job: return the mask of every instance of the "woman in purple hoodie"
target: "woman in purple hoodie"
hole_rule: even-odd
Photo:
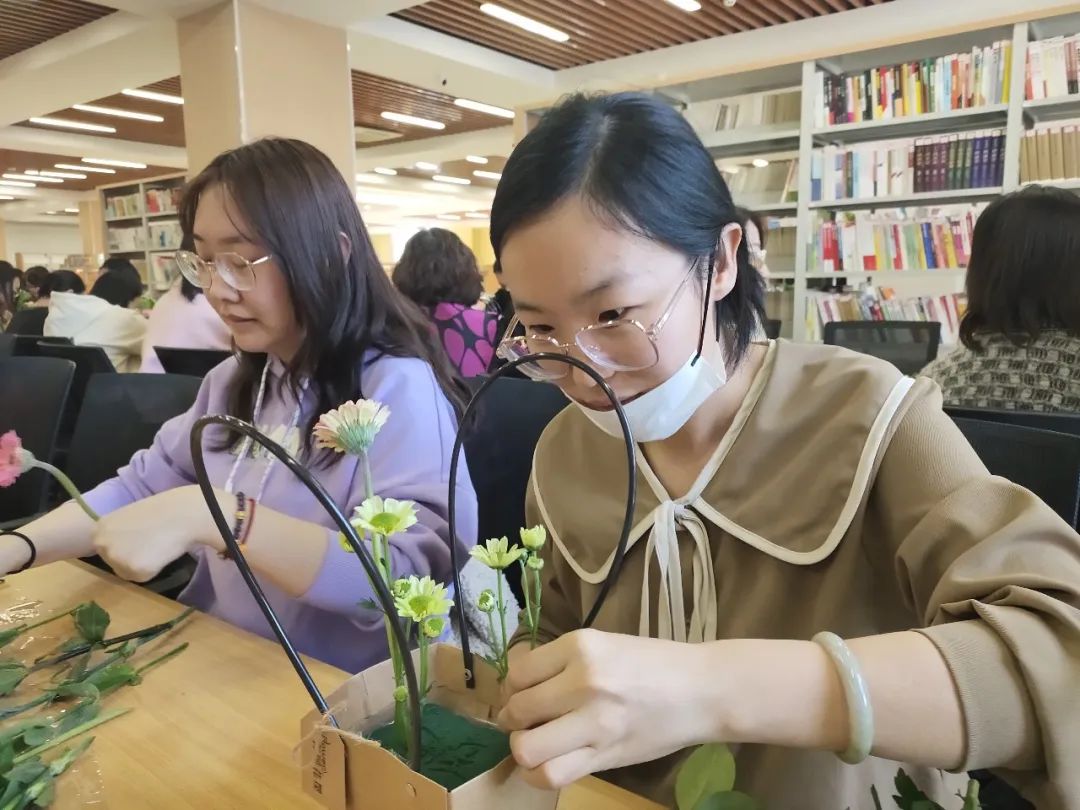
[[[299,456],[348,514],[366,497],[357,459],[314,448],[311,429],[321,414],[345,401],[363,397],[380,401],[392,412],[369,453],[375,491],[382,496],[416,501],[419,523],[391,540],[395,575],[428,575],[445,583],[451,576],[449,536],[446,518],[451,449],[466,394],[423,314],[393,288],[377,259],[347,183],[327,157],[307,143],[270,138],[222,154],[190,183],[181,206],[181,223],[196,252],[177,255],[186,277],[200,286],[233,335],[238,354],[208,374],[190,411],[164,424],[151,446],[85,498],[102,519],[96,523],[70,502],[22,529],[37,547],[37,565],[99,552],[122,577],[145,582],[185,552],[197,556],[198,568],[180,600],[266,638],[271,632],[232,562],[219,556],[224,547],[196,485],[189,445],[190,427],[202,415],[227,413],[253,423]],[[337,543],[337,530],[311,494],[274,458],[232,435],[206,430],[203,441],[208,471],[226,516],[237,515],[241,494],[258,502],[244,552],[299,651],[354,672],[388,657],[381,617],[357,604],[373,595],[359,561]],[[466,548],[476,541],[476,500],[467,472],[458,476],[458,541]],[[27,548],[17,537],[0,538],[0,571],[14,571],[26,562]]]

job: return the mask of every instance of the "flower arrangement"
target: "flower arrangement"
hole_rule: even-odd
[[[21,439],[13,429],[0,435],[0,488],[8,487],[14,484],[21,475],[33,469],[41,469],[53,476],[91,519],[98,521],[99,517],[84,500],[81,494],[67,475],[53,465],[38,459],[29,451],[22,447]]]

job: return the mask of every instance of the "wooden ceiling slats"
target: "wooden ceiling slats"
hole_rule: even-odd
[[[29,49],[70,31],[114,13],[114,9],[81,0],[35,0],[31,3],[21,0],[0,0],[0,60]]]
[[[429,0],[396,13],[396,17],[553,69],[563,69],[720,36],[875,5],[892,0],[741,0],[729,9],[719,0],[701,0],[702,9],[688,13],[663,0],[499,0],[505,7],[569,33],[570,42],[556,43],[480,13],[480,0]]]

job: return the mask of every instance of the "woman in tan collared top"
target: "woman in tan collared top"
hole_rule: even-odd
[[[528,518],[548,526],[540,648],[514,647],[504,724],[513,729],[513,752],[534,783],[563,785],[595,771],[668,805],[680,752],[706,741],[728,742],[736,752],[739,788],[768,810],[866,808],[872,784],[887,798],[900,762],[930,797],[951,808],[964,770],[993,768],[1042,808],[1080,808],[1080,537],[1031,493],[989,474],[942,410],[935,383],[905,378],[889,364],[831,347],[751,341],[763,301],[760,276],[751,268],[728,190],[706,151],[679,113],[645,96],[629,94],[600,98],[570,97],[519,144],[505,168],[492,212],[492,243],[526,337],[502,350],[564,351],[592,364],[624,403],[639,446],[637,516],[623,570],[590,631],[579,630],[610,567],[625,508],[625,454],[615,418],[590,378],[561,364],[530,368],[532,376],[555,383],[575,402],[548,427],[536,452]],[[811,637],[826,629],[846,638],[866,681],[875,720],[872,757],[853,767],[833,756],[849,745],[849,713],[836,666]]]

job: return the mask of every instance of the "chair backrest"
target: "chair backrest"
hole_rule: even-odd
[[[61,420],[68,398],[75,369],[71,361],[49,358],[9,357],[0,361],[0,434],[13,429],[20,437],[25,448],[44,461],[52,461]],[[12,487],[0,489],[0,523],[34,515],[46,507],[50,480],[48,474],[40,470],[34,470],[22,475]]]
[[[764,330],[767,338],[772,339],[778,339],[781,333],[782,321],[777,319],[766,319],[764,323]]]
[[[544,429],[554,416],[567,406],[568,401],[555,385],[542,384],[525,379],[503,377],[497,380],[479,405],[476,417],[465,429],[465,453],[479,505],[479,540],[507,535],[512,542],[525,522],[525,499],[535,447]],[[505,571],[517,596],[521,598],[515,569]],[[473,378],[465,381],[475,393],[486,378]]]
[[[1074,528],[1080,527],[1080,436],[1072,435],[1002,423],[954,417],[954,421],[992,474],[1005,478],[1033,492]]]
[[[38,346],[43,343],[58,345],[73,345],[71,338],[65,337],[46,337],[38,336],[13,334],[14,341],[13,356],[19,356],[34,357],[39,356]]]
[[[940,342],[941,324],[937,322],[907,321],[843,321],[829,323],[824,326],[823,340],[825,344],[841,346],[891,362],[904,374],[914,375],[936,358]]]
[[[974,419],[1015,425],[1073,435],[1080,435],[1080,413],[1052,413],[1017,410],[1002,410],[945,406],[944,411],[953,418]]]
[[[15,347],[15,335],[4,333],[0,333],[0,358],[5,358],[13,356]]]
[[[116,370],[102,348],[97,346],[84,346],[57,344],[41,341],[38,345],[39,356],[52,357],[69,360],[75,363],[75,372],[67,407],[61,424],[59,444],[62,448],[66,448],[70,441],[89,380],[94,374],[115,374]]]
[[[202,381],[198,377],[164,374],[96,374],[90,378],[71,440],[65,470],[79,489],[85,491],[114,476],[119,468],[126,465],[136,451],[150,446],[161,425],[168,420],[187,411],[194,402]]]
[[[42,337],[45,320],[49,311],[47,307],[30,307],[17,311],[6,329],[9,333]]]
[[[166,347],[153,346],[154,350],[165,372],[170,374],[187,375],[203,377],[212,369],[231,356],[230,352],[221,350]]]

